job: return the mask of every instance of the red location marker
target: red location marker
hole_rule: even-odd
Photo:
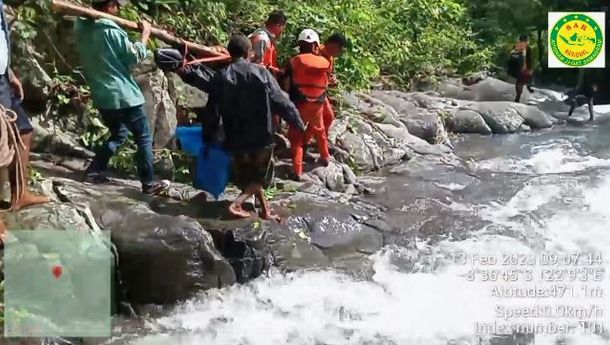
[[[56,279],[59,279],[62,273],[62,267],[58,265],[54,266],[53,265],[52,272],[53,274]]]

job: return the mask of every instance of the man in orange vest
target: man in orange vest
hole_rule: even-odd
[[[291,146],[294,174],[295,180],[300,180],[303,172],[303,158],[305,146],[313,137],[316,141],[321,158],[322,165],[327,166],[330,158],[328,143],[323,120],[324,108],[327,99],[328,75],[330,68],[330,62],[325,58],[319,55],[319,36],[313,29],[305,29],[299,34],[298,41],[300,53],[291,59],[288,65],[284,82],[284,88],[289,94],[292,101],[296,104],[301,117],[307,128],[304,133],[293,127],[289,127],[288,136]]]
[[[269,14],[269,15],[264,28],[260,28],[253,32],[249,37],[252,43],[254,55],[252,59],[252,62],[260,64],[269,69],[276,78],[281,77],[281,71],[277,59],[277,51],[276,42],[281,36],[287,24],[287,17],[282,11],[276,10]]]
[[[340,33],[335,33],[330,36],[320,48],[320,55],[326,58],[330,62],[329,77],[329,86],[336,86],[340,83],[335,74],[334,69],[335,59],[339,57],[342,54],[347,42],[346,38]],[[328,97],[324,105],[324,112],[323,121],[324,119],[325,132],[328,138],[329,130],[335,118],[335,116],[330,97]]]

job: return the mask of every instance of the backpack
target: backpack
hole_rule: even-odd
[[[527,46],[522,45],[518,43],[515,47],[511,52],[507,61],[507,72],[509,76],[516,78],[520,75],[519,74],[524,67],[525,61],[525,57]]]
[[[517,78],[520,72],[523,68],[525,62],[525,58],[523,52],[515,50],[513,50],[509,56],[507,63],[507,71],[508,75],[512,77]]]

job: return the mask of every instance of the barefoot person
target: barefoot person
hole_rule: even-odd
[[[132,42],[125,31],[110,19],[93,20],[80,17],[76,24],[77,46],[86,81],[90,87],[92,102],[99,111],[103,123],[110,130],[110,138],[97,150],[96,155],[87,170],[86,181],[94,184],[110,182],[102,173],[107,169],[110,158],[126,141],[130,131],[133,135],[138,149],[136,155],[136,164],[142,186],[143,193],[153,195],[164,191],[170,186],[167,181],[156,182],[153,178],[153,150],[151,129],[143,106],[146,100],[131,74],[131,68],[144,60],[147,54],[146,45],[150,37],[151,25],[145,21],[140,23],[142,33],[140,42]],[[116,16],[120,9],[129,0],[92,0],[92,4],[95,9]]]
[[[303,133],[304,126],[295,107],[282,92],[276,80],[268,70],[257,64],[246,61],[252,49],[250,40],[245,35],[233,35],[228,45],[228,50],[233,60],[227,68],[216,73],[212,80],[207,109],[213,109],[217,111],[208,111],[202,121],[213,132],[221,120],[226,139],[224,145],[233,157],[233,181],[243,193],[229,206],[229,212],[234,216],[244,218],[251,216],[241,205],[254,194],[261,208],[260,215],[262,219],[278,219],[272,212],[263,190],[272,182],[273,172],[273,123],[272,114],[277,113],[293,127]],[[212,135],[209,130],[207,135]]]
[[[45,196],[34,194],[27,190],[27,169],[29,162],[30,151],[33,135],[33,128],[26,113],[20,104],[24,97],[24,92],[22,84],[20,80],[10,68],[10,43],[9,36],[10,32],[8,26],[3,10],[3,1],[0,0],[0,25],[3,31],[0,35],[0,103],[4,108],[8,110],[4,115],[12,118],[17,129],[20,140],[24,145],[19,144],[14,147],[18,152],[9,168],[9,176],[11,188],[11,209],[16,210],[29,206],[49,202],[50,200]],[[5,133],[1,133],[0,135],[8,135]],[[19,165],[23,170],[18,169]],[[19,162],[15,161],[19,158]]]
[[[518,42],[514,45],[512,54],[519,54],[522,56],[520,68],[516,77],[516,82],[515,86],[516,90],[516,95],[515,102],[520,102],[521,97],[524,87],[526,87],[530,93],[534,92],[531,86],[533,70],[532,69],[532,52],[528,42],[528,35],[521,35]]]

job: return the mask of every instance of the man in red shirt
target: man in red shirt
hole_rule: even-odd
[[[320,54],[330,62],[330,67],[328,75],[329,86],[337,86],[339,82],[335,74],[334,67],[335,59],[341,55],[347,43],[345,36],[340,33],[335,33],[330,36],[320,48]],[[323,119],[326,136],[328,136],[330,128],[335,118],[333,109],[330,97],[327,97],[324,106],[324,114]]]

